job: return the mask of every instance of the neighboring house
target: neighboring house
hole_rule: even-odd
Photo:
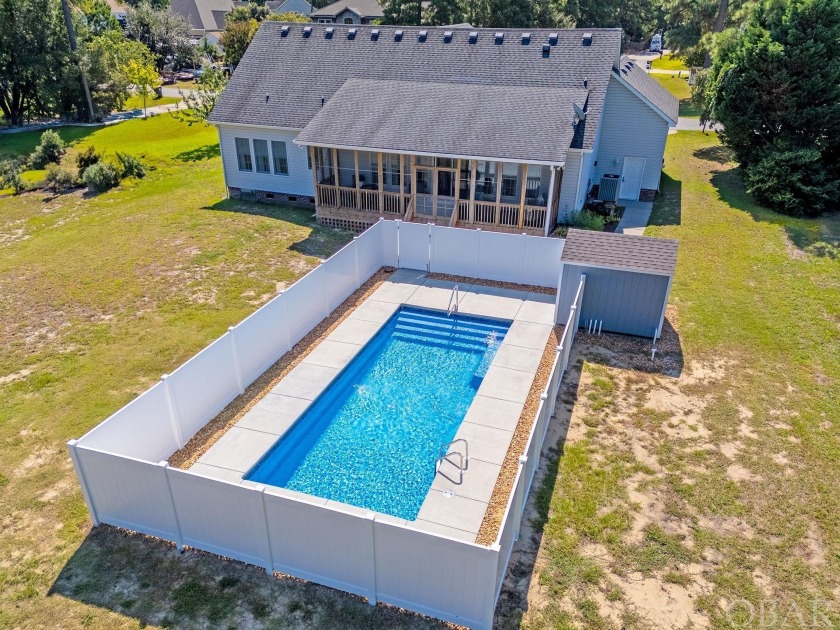
[[[310,15],[313,22],[343,24],[347,25],[360,24],[366,25],[371,24],[375,20],[384,18],[384,12],[381,6],[374,0],[340,0],[321,9],[313,11]]]
[[[122,28],[126,28],[127,24],[127,13],[125,7],[116,0],[106,0],[111,13],[121,26]]]
[[[313,8],[311,4],[305,0],[270,0],[265,3],[266,7],[273,12],[279,14],[292,12],[300,14],[308,17],[312,12]]]
[[[411,27],[352,27],[264,22],[208,120],[217,126],[229,196],[313,206],[320,223],[358,230],[383,217],[519,233],[547,234],[570,212],[581,208],[603,175],[619,177],[619,198],[652,200],[658,188],[668,130],[677,124],[678,100],[620,52],[620,29],[564,30],[495,30]]]
[[[207,37],[212,43],[216,44],[225,28],[225,15],[234,8],[234,0],[171,0],[171,10],[186,19],[191,28],[190,35],[195,38]]]

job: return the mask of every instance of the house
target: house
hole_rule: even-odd
[[[207,37],[212,43],[216,44],[225,28],[225,17],[235,6],[234,0],[171,0],[171,10],[182,17],[189,23],[191,28],[190,35],[195,38]]]
[[[340,0],[321,9],[312,12],[310,16],[313,22],[322,23],[330,23],[351,25],[356,24],[362,24],[367,25],[384,18],[384,12],[381,6],[374,0]]]
[[[305,0],[268,0],[264,5],[272,12],[280,14],[294,12],[308,17],[312,13],[313,9],[312,5]]]
[[[358,231],[382,217],[516,233],[547,234],[569,213],[582,207],[595,187],[620,180],[616,195],[623,199],[651,200],[658,189],[668,128],[676,126],[679,102],[637,65],[621,55],[620,29],[565,30],[475,29],[309,25],[264,22],[208,120],[217,125],[228,195],[314,207],[319,222]]]
[[[121,3],[116,0],[106,0],[111,14],[118,22],[122,28],[126,28],[127,24],[127,13],[125,7]]]

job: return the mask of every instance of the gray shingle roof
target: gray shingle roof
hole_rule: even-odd
[[[368,18],[379,18],[384,17],[384,12],[382,8],[376,0],[340,0],[315,11],[310,15],[314,19],[321,17],[334,17],[346,9],[349,9],[361,17]]]
[[[570,229],[567,236],[561,257],[563,263],[604,267],[644,273],[672,276],[676,268],[678,244],[678,240]]]
[[[655,107],[676,124],[678,120],[679,110],[679,100],[660,84],[644,69],[628,57],[622,56],[619,69],[614,71],[625,80]]]
[[[224,15],[234,8],[234,0],[171,0],[171,10],[175,13],[184,17],[190,24],[193,29],[211,31],[224,30],[225,26]]]
[[[620,49],[621,33],[620,29],[586,29],[594,35],[591,46],[582,46],[582,30],[510,29],[456,29],[449,27],[356,26],[263,22],[258,32],[211,115],[210,122],[249,124],[301,130],[320,111],[322,98],[328,101],[345,81],[351,78],[543,88],[582,88],[584,80],[588,80],[589,106],[585,128],[579,147],[592,149],[613,65]],[[543,56],[542,47],[549,44],[551,33],[557,33],[556,44],[551,46],[548,57]],[[531,33],[530,44],[522,44],[521,35],[526,31]],[[495,32],[504,33],[504,44],[495,44]],[[419,31],[427,31],[426,42],[419,42]],[[477,33],[477,42],[468,43],[471,32]],[[403,31],[402,41],[394,41],[397,30]],[[348,39],[349,28],[357,30],[354,39]],[[311,36],[304,37],[304,27],[311,27]],[[451,42],[444,41],[446,31],[452,32]],[[285,25],[290,29],[285,38],[280,31]],[[332,38],[326,38],[327,27],[333,29]],[[373,30],[380,32],[377,39],[372,38]],[[546,136],[547,143],[555,140]]]
[[[574,105],[583,106],[588,93],[587,89],[515,87],[465,84],[349,79],[334,95],[298,136],[296,143],[351,147],[394,152],[411,152],[463,157],[558,163],[565,163],[565,154],[573,135]],[[547,143],[545,138],[552,138],[555,142]]]

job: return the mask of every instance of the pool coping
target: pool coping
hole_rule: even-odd
[[[459,313],[511,321],[511,327],[502,343],[454,439],[468,439],[470,446],[470,463],[461,484],[437,474],[415,521],[407,521],[388,515],[381,516],[411,528],[470,542],[475,542],[484,521],[508,451],[538,372],[545,348],[554,327],[554,296],[538,291],[523,291],[484,284],[459,282]],[[254,486],[264,485],[242,479],[391,317],[403,304],[442,311],[447,309],[455,282],[433,278],[423,271],[400,269],[385,279],[344,317],[329,333],[314,344],[300,361],[242,415],[189,469],[193,472],[230,482]],[[357,509],[347,504],[312,497],[316,502]]]

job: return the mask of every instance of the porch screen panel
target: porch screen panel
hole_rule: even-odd
[[[497,171],[496,162],[492,161],[478,161],[477,166],[476,200],[483,201],[490,201],[495,202],[496,198],[496,177]]]
[[[319,184],[331,185],[335,184],[333,172],[332,154],[330,149],[322,147],[317,147],[315,152],[316,158],[316,172]]]
[[[342,150],[337,150],[338,160],[338,184],[343,187],[347,187],[351,188],[355,187],[355,159],[352,151]]]
[[[287,175],[289,174],[286,143],[282,141],[272,141],[271,145],[272,149],[274,168],[274,173],[280,175]]]
[[[239,170],[244,171],[253,171],[253,164],[250,146],[250,142],[248,138],[241,138],[237,137],[235,140],[236,151]]]
[[[254,156],[256,165],[256,171],[259,173],[271,173],[271,167],[267,141],[260,139],[253,139]]]
[[[520,171],[519,164],[513,163],[503,163],[502,174],[502,186],[501,195],[504,200],[510,202],[518,202],[520,190],[519,183],[519,175]]]
[[[550,167],[530,164],[527,168],[526,187],[526,205],[545,207],[547,202],[548,194],[548,189],[550,182]]]

